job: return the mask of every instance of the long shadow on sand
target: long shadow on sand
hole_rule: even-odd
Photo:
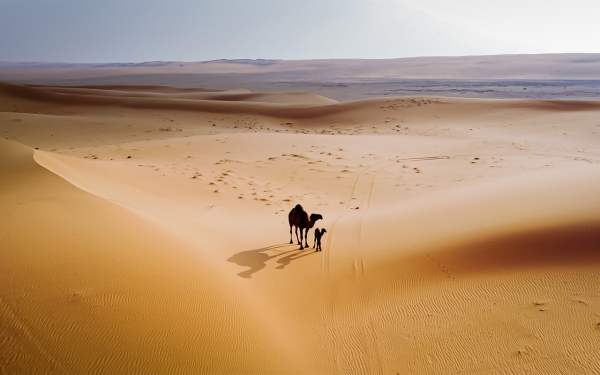
[[[276,269],[282,269],[294,260],[313,253],[315,252],[308,249],[304,250],[298,250],[298,245],[284,244],[280,244],[252,250],[243,251],[235,254],[226,260],[243,267],[249,267],[248,270],[238,273],[238,276],[245,278],[250,278],[255,273],[266,267],[266,263],[270,260],[281,256],[289,253],[289,255],[276,261],[280,264]],[[292,247],[294,248],[271,256],[270,256],[264,252],[271,250],[283,250]]]
[[[310,250],[310,248],[305,248],[305,250],[298,250],[295,252],[285,257],[279,259],[278,258],[277,263],[281,264],[275,269],[283,269],[293,261],[298,259],[309,255],[316,254],[315,250]]]

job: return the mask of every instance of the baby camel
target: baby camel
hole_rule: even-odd
[[[321,240],[322,236],[327,232],[325,228],[321,229],[321,230],[318,228],[315,229],[315,236],[313,248],[317,247],[316,248],[316,252],[322,251]]]
[[[317,220],[323,219],[322,215],[318,214],[311,214],[309,219],[308,214],[304,210],[301,205],[298,204],[291,210],[288,216],[289,223],[290,229],[290,244],[294,243],[293,242],[292,235],[292,227],[295,227],[295,231],[299,246],[301,251],[305,247],[309,247],[307,240],[307,236],[309,229],[313,228]],[[298,237],[298,229],[300,229],[300,237]],[[303,246],[303,238],[305,243],[305,246]]]

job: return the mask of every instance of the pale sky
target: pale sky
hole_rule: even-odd
[[[519,42],[536,47],[545,52],[587,52],[596,53],[600,52],[600,0],[501,0],[402,0],[406,5],[413,9],[420,10],[436,18],[462,26],[470,30],[481,33],[510,42]]]
[[[380,58],[521,53],[600,52],[600,0],[276,0],[0,0],[0,61],[106,62],[177,61],[197,61],[226,58],[313,59],[318,58]]]

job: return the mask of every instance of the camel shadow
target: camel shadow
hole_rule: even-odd
[[[309,255],[316,254],[315,250],[311,251],[310,248],[305,248],[305,250],[299,250],[295,253],[279,259],[277,261],[280,265],[275,269],[283,269],[293,261],[304,257]]]
[[[250,278],[255,273],[266,267],[266,262],[272,259],[291,252],[295,252],[300,250],[295,249],[282,252],[278,254],[270,256],[264,252],[271,250],[279,250],[291,246],[290,244],[280,244],[252,250],[243,251],[235,254],[226,260],[243,267],[249,267],[248,270],[238,273],[237,275],[244,278]]]

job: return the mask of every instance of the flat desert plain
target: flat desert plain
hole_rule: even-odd
[[[83,374],[218,374],[591,374],[600,372],[600,104],[590,100],[475,99],[434,96],[390,97],[340,102],[308,92],[255,93],[242,89],[224,90],[135,85],[64,87],[0,83],[0,373]],[[288,212],[297,204],[324,217],[314,227],[326,228],[322,252],[314,252],[312,229],[305,249],[290,243]]]

